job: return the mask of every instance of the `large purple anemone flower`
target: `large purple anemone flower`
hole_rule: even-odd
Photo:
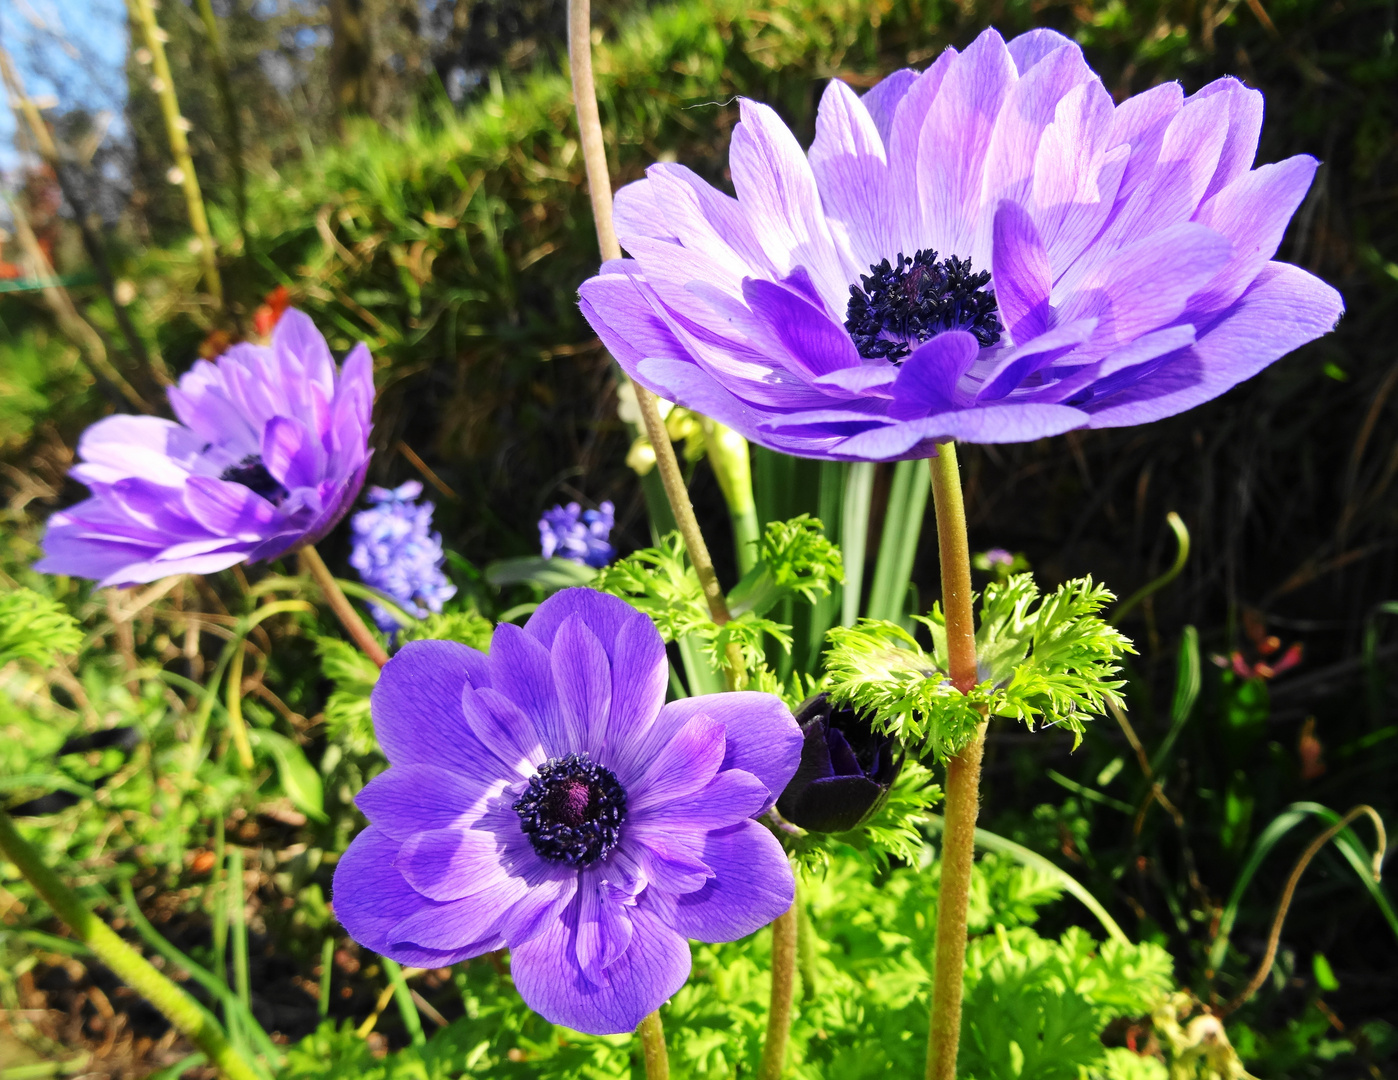
[[[1252,169],[1263,112],[1262,96],[1227,77],[1186,98],[1177,83],[1163,84],[1116,105],[1070,39],[1041,29],[1006,42],[990,29],[961,54],[949,48],[925,72],[898,71],[861,96],[833,79],[821,100],[814,142],[806,154],[770,107],[744,100],[729,152],[735,200],[677,164],[658,164],[616,196],[616,228],[630,258],[610,262],[580,289],[584,314],[628,374],[661,396],[711,416],[764,446],[798,455],[851,460],[885,460],[928,456],[937,440],[1014,443],[1077,428],[1133,425],[1173,415],[1214,397],[1335,325],[1343,306],[1335,290],[1297,267],[1270,260],[1318,165],[1306,155]]]
[[[113,415],[89,427],[78,443],[80,462],[69,474],[89,487],[92,497],[50,518],[38,570],[95,579],[103,586],[143,583],[176,573],[209,573],[243,562],[272,559],[326,535],[352,505],[366,477],[374,388],[371,355],[362,343],[349,353],[339,374],[326,342],[306,314],[290,309],[278,322],[268,347],[238,343],[214,363],[199,360],[168,394],[179,423],[149,416]]]
[[[715,943],[744,937],[787,910],[795,895],[792,873],[778,839],[753,818],[768,811],[798,767],[803,737],[789,709],[774,695],[751,692],[722,693],[664,703],[668,669],[662,638],[648,618],[616,598],[587,589],[569,589],[544,601],[524,627],[497,626],[488,655],[447,640],[408,643],[385,667],[370,700],[376,735],[392,766],[365,786],[356,802],[370,821],[335,868],[333,900],[337,917],[358,943],[405,964],[437,968],[496,949],[510,947],[512,977],[525,1002],[547,1020],[595,1034],[628,1032],[683,985],[691,967],[687,937]]]

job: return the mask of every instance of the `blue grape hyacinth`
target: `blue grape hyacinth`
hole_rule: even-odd
[[[350,562],[365,583],[395,599],[408,612],[422,618],[441,611],[444,603],[458,591],[441,570],[445,560],[440,533],[430,531],[435,507],[431,501],[416,502],[423,490],[418,481],[409,481],[393,489],[371,487],[366,496],[373,506],[354,515],[351,521],[353,547]],[[387,633],[399,629],[398,621],[383,607],[371,603],[368,608],[377,626]]]
[[[604,500],[597,510],[582,510],[579,503],[573,502],[566,505],[557,505],[543,514],[538,523],[543,558],[559,557],[599,569],[606,566],[615,555],[615,549],[608,539],[615,522],[613,502]]]

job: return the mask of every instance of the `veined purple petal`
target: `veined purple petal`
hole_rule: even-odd
[[[606,970],[607,984],[601,987],[586,977],[576,964],[576,940],[580,903],[576,902],[539,937],[512,950],[511,973],[521,996],[530,1007],[557,1023],[595,1034],[632,1033],[642,1018],[660,1006],[683,985],[690,971],[690,950],[684,938],[666,924],[644,895],[628,914],[632,936],[624,953]]]
[[[744,937],[787,911],[794,900],[794,886],[778,869],[787,863],[787,856],[773,834],[756,821],[747,821],[708,835],[703,851],[703,860],[714,869],[714,877],[700,889],[675,898],[673,924],[684,935],[706,941],[730,941]]]

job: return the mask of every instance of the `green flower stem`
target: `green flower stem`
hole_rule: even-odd
[[[191,226],[199,245],[199,252],[206,287],[220,309],[224,300],[222,283],[217,264],[215,245],[210,230],[200,187],[188,146],[186,134],[189,124],[181,114],[164,46],[168,36],[159,26],[151,0],[126,0],[131,23],[140,27],[146,47],[150,53],[153,77],[150,84],[160,103],[176,171],[171,181],[181,183],[184,194]]]
[[[772,981],[767,1030],[757,1080],[779,1080],[783,1071],[790,1032],[795,991],[798,953],[798,918],[797,901],[772,923]]]
[[[637,1029],[637,1033],[641,1040],[646,1080],[669,1080],[670,1072],[666,1043],[661,1019],[657,1010],[644,1017]]]
[[[0,852],[13,863],[41,897],[75,934],[114,974],[159,1010],[181,1032],[189,1038],[228,1080],[262,1080],[254,1068],[235,1051],[212,1015],[161,973],[97,917],[81,901],[39,858],[38,853],[22,838],[9,816],[0,810]]]
[[[388,661],[388,654],[349,601],[313,545],[308,544],[300,549],[301,562],[304,570],[310,574],[320,588],[327,603],[356,644],[378,667],[382,668]]]
[[[622,253],[613,225],[612,198],[604,138],[598,108],[592,64],[590,0],[568,0],[570,66],[582,147],[599,246],[604,260],[621,259]],[[701,531],[677,459],[654,394],[639,383],[634,383],[636,398],[648,438],[656,454],[656,466],[688,554],[700,582],[713,622],[721,626],[732,618]],[[735,644],[727,647],[727,679],[731,686],[741,686],[747,679],[741,652]]]
[[[926,1076],[930,1080],[955,1080],[960,1026],[967,933],[967,912],[979,800],[979,781],[987,722],[982,721],[971,743],[947,762],[945,790],[945,824],[934,952],[932,996]],[[930,460],[940,559],[950,682],[964,694],[978,683],[969,548],[963,500],[954,441],[938,444],[938,454]]]

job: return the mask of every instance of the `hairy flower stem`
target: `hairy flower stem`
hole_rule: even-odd
[[[568,0],[570,68],[587,178],[601,256],[608,261],[623,257],[613,224],[612,195],[592,66],[590,0]],[[646,387],[634,382],[636,398],[648,439],[656,454],[657,469],[692,564],[699,579],[713,622],[723,626],[731,617],[701,531],[655,396]],[[742,685],[746,675],[741,653],[734,644],[727,649],[729,686]]]
[[[641,1040],[646,1080],[669,1080],[670,1072],[667,1050],[662,1022],[658,1010],[644,1016],[636,1031]]]
[[[930,1080],[955,1080],[960,1026],[967,933],[967,909],[974,850],[974,835],[979,803],[979,781],[987,722],[982,721],[971,743],[947,762],[945,790],[945,824],[935,940],[932,996],[926,1076]],[[964,506],[954,441],[946,441],[930,461],[939,550],[950,682],[964,694],[978,682],[968,540]]]
[[[216,251],[209,225],[200,187],[189,150],[186,135],[189,123],[181,114],[164,46],[168,36],[159,26],[151,0],[127,0],[130,21],[141,28],[145,45],[151,55],[153,78],[150,85],[159,100],[176,172],[170,178],[182,186],[192,229],[197,240],[206,288],[219,308],[223,307],[224,298],[222,283],[217,264]]]
[[[234,1050],[213,1016],[170,980],[163,975],[101,920],[97,918],[40,858],[37,852],[22,838],[9,816],[0,810],[0,853],[12,862],[40,896],[69,928],[114,974],[159,1010],[178,1030],[187,1036],[228,1080],[261,1080],[255,1069]]]
[[[302,567],[310,574],[320,588],[327,603],[356,644],[378,667],[382,668],[388,661],[387,653],[349,601],[313,545],[307,544],[300,549]]]
[[[796,983],[798,951],[798,901],[772,923],[772,982],[767,1029],[757,1080],[780,1080],[784,1066],[791,1025]]]

